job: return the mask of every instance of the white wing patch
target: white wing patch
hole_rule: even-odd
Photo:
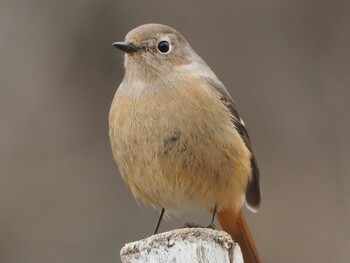
[[[240,118],[240,122],[245,128],[245,124],[242,118]]]

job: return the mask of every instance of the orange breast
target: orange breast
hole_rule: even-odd
[[[178,211],[197,208],[207,208],[217,204],[222,207],[232,207],[238,210],[243,203],[245,190],[251,175],[250,162],[250,154],[241,138],[232,125],[228,109],[220,101],[217,93],[197,80],[188,80],[186,85],[180,86],[154,89],[153,91],[141,92],[137,95],[131,93],[126,89],[135,88],[123,86],[118,90],[111,106],[109,121],[112,150],[122,176],[130,187],[135,197],[170,211]]]

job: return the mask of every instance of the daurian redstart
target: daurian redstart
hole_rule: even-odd
[[[249,137],[244,123],[238,114],[234,101],[222,83],[208,66],[194,51],[184,37],[172,28],[158,24],[146,24],[130,31],[123,42],[114,42],[114,46],[125,52],[125,75],[114,97],[109,114],[109,133],[113,154],[123,178],[130,188],[135,197],[150,203],[162,211],[155,231],[156,233],[165,209],[169,213],[198,209],[207,209],[213,213],[212,224],[216,215],[222,228],[230,234],[234,240],[240,244],[246,263],[261,262],[240,208],[245,202],[252,210],[257,210],[260,204],[259,173]]]

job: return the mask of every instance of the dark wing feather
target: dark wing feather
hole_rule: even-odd
[[[261,200],[260,186],[259,181],[259,172],[255,156],[252,150],[251,143],[250,139],[244,124],[238,113],[234,104],[233,100],[226,89],[221,82],[216,82],[209,78],[205,78],[206,83],[211,87],[218,91],[220,95],[220,99],[223,103],[230,111],[232,114],[232,121],[237,130],[245,144],[251,153],[251,160],[252,178],[248,185],[246,192],[246,201],[248,205],[251,209],[256,210],[259,208]]]

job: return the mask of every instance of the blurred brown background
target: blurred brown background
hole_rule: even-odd
[[[128,31],[139,25],[150,22],[157,22],[169,25],[179,30],[217,74],[236,99],[241,114],[244,118],[251,136],[261,172],[263,199],[261,210],[255,215],[247,213],[249,223],[259,249],[265,262],[348,262],[350,247],[350,164],[349,160],[350,60],[350,1],[272,1],[119,1],[95,0],[27,1],[0,0],[0,263],[22,263],[119,262],[119,251],[124,243],[137,240],[151,233],[159,213],[150,207],[138,206],[119,176],[110,150],[107,119],[110,103],[123,74],[122,55],[111,45],[113,41],[121,40]],[[162,231],[182,226],[186,221],[209,222],[210,214],[185,215],[162,224]]]

